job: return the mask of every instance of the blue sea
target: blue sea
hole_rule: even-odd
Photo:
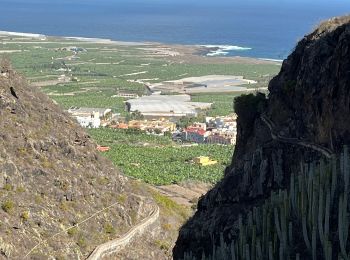
[[[283,59],[289,54],[299,39],[312,30],[321,21],[330,17],[347,14],[350,10],[350,0],[344,0],[247,0],[243,1],[227,0],[96,0],[0,0],[0,30],[33,33],[58,36],[72,36],[102,38],[124,41],[144,41],[153,42],[221,46],[220,50],[210,55],[248,56],[262,58]]]

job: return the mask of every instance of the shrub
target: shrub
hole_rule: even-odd
[[[21,213],[20,217],[23,222],[29,221],[28,220],[30,215],[29,211],[25,211]]]
[[[12,191],[13,190],[13,186],[10,184],[5,184],[3,188],[4,188],[4,190],[8,191]]]
[[[84,235],[80,235],[79,240],[78,238],[77,245],[81,248],[85,248],[87,245],[86,239],[82,236]]]
[[[76,227],[73,227],[67,230],[67,234],[70,236],[74,236],[77,232],[78,231]]]
[[[104,232],[107,234],[115,234],[115,229],[112,224],[108,223],[107,222],[104,226]]]
[[[8,201],[3,202],[1,206],[1,207],[5,212],[9,213],[13,210],[14,206],[14,202],[10,200],[6,200]]]
[[[163,240],[156,240],[155,243],[161,250],[168,251],[170,248],[170,246],[168,242]]]
[[[121,204],[125,204],[126,200],[127,200],[127,196],[124,194],[119,194],[117,197],[117,201]]]
[[[17,187],[16,191],[17,193],[21,193],[25,192],[25,188],[22,186],[18,186],[20,187]]]
[[[166,223],[162,224],[162,229],[167,230],[167,231],[172,230],[172,225],[169,223]]]

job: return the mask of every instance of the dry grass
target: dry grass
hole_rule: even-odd
[[[345,15],[347,16],[336,17],[329,19],[320,23],[315,29],[315,33],[318,35],[325,33],[330,32],[334,30],[338,27],[345,24],[350,23],[350,15]]]

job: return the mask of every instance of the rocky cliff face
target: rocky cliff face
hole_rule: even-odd
[[[175,259],[329,259],[347,258],[349,253],[348,229],[349,223],[348,187],[349,181],[349,155],[346,145],[350,144],[350,29],[349,16],[328,20],[312,33],[301,40],[291,55],[284,62],[280,72],[270,83],[268,100],[261,94],[243,96],[235,101],[235,109],[238,115],[238,139],[231,166],[226,169],[224,179],[198,202],[198,211],[182,228],[173,252]]]
[[[77,259],[86,257],[96,246],[122,234],[149,214],[152,202],[146,197],[135,194],[141,194],[138,188],[133,187],[127,179],[114,169],[111,163],[97,153],[95,144],[83,130],[66,114],[43,94],[28,85],[24,79],[9,68],[7,64],[2,64],[0,78],[0,258],[23,259],[27,256],[31,259]]]

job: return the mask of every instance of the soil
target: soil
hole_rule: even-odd
[[[181,186],[176,184],[161,186],[155,186],[154,189],[156,190],[163,195],[164,195],[170,198],[177,203],[184,206],[191,206],[197,203],[198,199],[203,195],[207,193],[211,186],[209,184],[201,183],[185,183],[187,184],[182,184]]]

